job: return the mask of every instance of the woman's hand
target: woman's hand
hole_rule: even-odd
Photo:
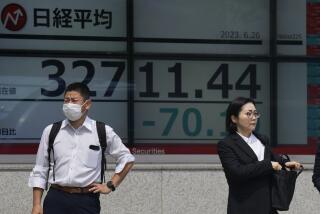
[[[90,185],[92,186],[89,190],[90,192],[97,193],[107,194],[111,192],[111,188],[110,190],[106,185],[107,184],[94,183]]]
[[[301,168],[301,164],[295,161],[289,161],[291,162],[286,162],[285,165],[287,168],[293,169],[297,170]]]
[[[271,161],[273,170],[274,170],[278,171],[282,169],[282,166],[277,162]]]

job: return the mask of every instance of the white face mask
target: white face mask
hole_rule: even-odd
[[[63,103],[63,111],[65,115],[68,119],[72,121],[76,121],[76,120],[80,119],[83,114],[81,111],[82,105],[78,104],[69,103],[65,103],[64,105]]]

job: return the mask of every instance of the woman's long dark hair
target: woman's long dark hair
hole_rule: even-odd
[[[231,117],[232,115],[236,117],[238,117],[243,105],[247,104],[248,103],[252,103],[255,105],[256,105],[254,101],[250,98],[240,97],[238,97],[232,101],[229,105],[226,112],[226,131],[230,134],[234,133],[237,131],[237,127],[235,123],[233,123]]]

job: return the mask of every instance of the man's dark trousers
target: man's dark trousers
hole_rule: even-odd
[[[43,211],[44,209],[44,214],[100,214],[100,205],[99,194],[89,193],[68,193],[54,188],[50,188],[44,200]]]

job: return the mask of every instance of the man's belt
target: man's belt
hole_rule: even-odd
[[[89,187],[76,187],[62,186],[55,184],[51,184],[51,187],[55,189],[56,189],[69,193],[93,193],[88,190],[92,187],[87,186]]]

